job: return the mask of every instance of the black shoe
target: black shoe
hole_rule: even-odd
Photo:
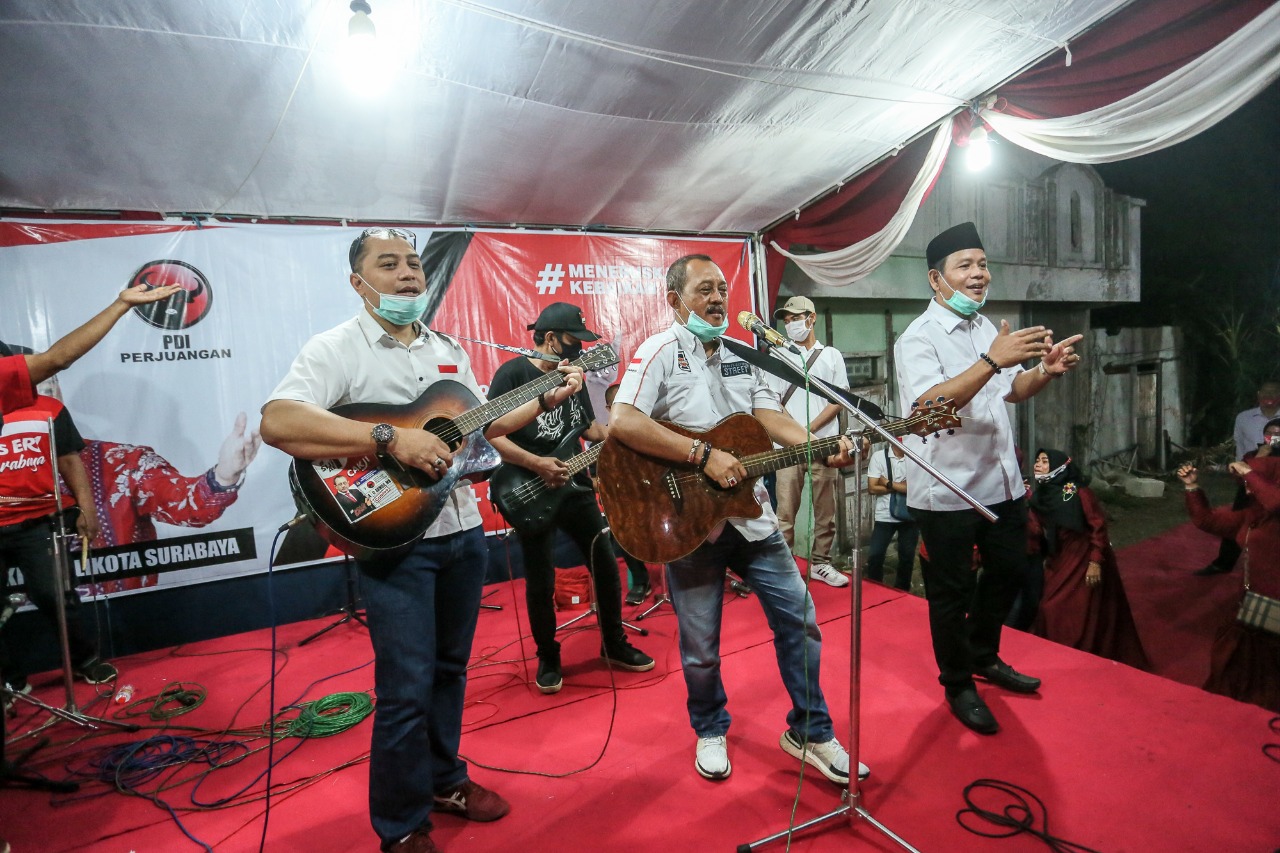
[[[1194,576],[1210,576],[1227,573],[1231,571],[1231,567],[1224,567],[1216,563],[1211,563],[1206,566],[1191,573]]]
[[[554,660],[540,657],[536,680],[536,685],[542,694],[553,694],[559,692],[563,685],[560,660],[557,654]]]
[[[631,588],[625,598],[626,605],[641,605],[648,597],[652,591],[651,585],[647,583]]]
[[[623,640],[620,644],[602,648],[601,657],[614,666],[633,672],[643,672],[651,670],[655,667],[655,661],[649,656]]]
[[[110,663],[102,660],[96,655],[73,669],[75,676],[92,685],[102,684],[115,679],[118,674],[116,667]]]
[[[954,696],[948,696],[947,701],[951,711],[963,724],[972,730],[981,734],[993,734],[999,731],[999,725],[985,703],[978,695],[975,688],[966,688]]]
[[[1018,672],[1005,662],[997,660],[994,665],[976,668],[973,674],[1007,690],[1020,693],[1035,693],[1041,685],[1041,680]]]

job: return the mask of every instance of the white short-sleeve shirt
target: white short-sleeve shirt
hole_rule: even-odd
[[[406,346],[390,335],[363,309],[354,318],[312,337],[303,347],[288,372],[267,400],[291,400],[313,404],[325,409],[351,403],[373,403],[401,405],[415,401],[434,383],[445,378],[465,385],[482,403],[486,400],[473,375],[467,354],[455,341],[421,327],[419,337]],[[475,494],[468,482],[457,486],[439,516],[426,531],[424,538],[432,538],[479,526],[482,522]]]
[[[803,373],[805,365],[816,349],[818,354],[812,366],[808,368],[808,375],[847,390],[849,385],[843,357],[838,350],[815,341],[814,347],[804,352],[803,357],[783,350],[775,350],[795,368]],[[827,399],[798,387],[787,400],[785,409],[800,424],[807,425],[830,404]],[[791,387],[792,382],[766,373],[765,381],[781,399]],[[836,435],[839,429],[839,418],[835,418],[813,434],[818,438],[826,438]]]
[[[1018,365],[996,373],[959,412],[964,425],[953,434],[923,440],[915,435],[904,439],[931,464],[986,507],[1025,495],[1025,491],[1015,452],[1015,439],[1005,400],[1022,368]],[[956,377],[974,365],[999,334],[995,323],[977,314],[967,320],[932,299],[925,311],[910,324],[895,344],[896,373],[905,417],[911,415],[911,404],[931,387]],[[908,506],[933,511],[969,510],[970,506],[915,463],[907,466]]]
[[[886,444],[881,444],[874,447],[868,455],[866,474],[868,481],[882,477],[891,483],[904,482],[906,478],[907,457],[898,458]],[[893,518],[890,512],[891,493],[875,496],[873,520],[877,522],[894,523],[901,523],[899,519]],[[886,465],[886,455],[889,461]]]
[[[782,411],[778,397],[766,384],[760,371],[721,346],[708,358],[701,342],[678,321],[667,330],[649,338],[640,345],[624,374],[614,402],[631,405],[656,420],[668,421],[689,429],[708,430],[730,415],[737,413],[749,414],[755,409]],[[764,511],[759,519],[732,518],[728,521],[749,541],[759,541],[777,530],[777,520],[763,483],[757,480],[754,493]],[[723,528],[718,526],[707,540],[715,542]]]

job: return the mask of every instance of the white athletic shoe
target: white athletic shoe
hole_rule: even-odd
[[[780,745],[783,750],[794,757],[799,758],[803,755],[803,759],[830,780],[842,784],[848,783],[849,755],[837,739],[833,738],[825,742],[816,744],[811,743],[803,750],[800,742],[795,734],[788,730],[780,738]],[[859,779],[866,779],[870,774],[869,767],[859,762]]]
[[[712,737],[699,738],[697,742],[695,766],[698,773],[705,778],[713,780],[721,780],[726,778],[730,775],[731,767],[727,754],[727,743],[725,735]]]
[[[847,586],[850,582],[849,578],[828,563],[819,563],[809,566],[809,578],[819,580],[837,588]]]

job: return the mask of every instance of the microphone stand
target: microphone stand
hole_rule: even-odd
[[[857,485],[854,494],[854,517],[852,543],[852,567],[850,637],[851,659],[849,720],[849,781],[841,797],[843,805],[833,811],[769,836],[737,846],[738,853],[750,853],[764,845],[840,817],[847,817],[850,827],[861,818],[908,852],[919,853],[917,849],[873,816],[863,805],[858,773],[860,746],[861,613],[862,607],[861,520],[862,493],[861,482],[862,457],[861,442],[855,440],[853,469]],[[831,385],[819,377],[802,376],[806,385],[828,400],[841,406],[869,430],[889,441],[897,439]],[[909,447],[905,441],[901,446],[907,456],[991,522],[997,521],[997,517]],[[770,360],[736,341],[730,350],[766,370],[759,362]],[[775,352],[779,346],[766,339],[777,358],[786,359]],[[749,351],[755,358],[748,357],[741,350]]]

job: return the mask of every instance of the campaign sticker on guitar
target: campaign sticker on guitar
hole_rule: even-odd
[[[390,474],[373,464],[367,456],[356,459],[330,459],[311,463],[326,490],[351,522],[358,522],[399,498],[404,491]]]

